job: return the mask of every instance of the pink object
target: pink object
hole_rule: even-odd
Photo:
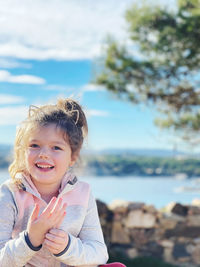
[[[116,262],[114,263],[113,263],[101,265],[98,267],[127,267],[125,265],[121,263]]]

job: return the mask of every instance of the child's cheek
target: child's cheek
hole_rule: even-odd
[[[27,149],[25,155],[25,159],[27,167],[28,166],[32,164],[35,157],[35,155],[34,151],[33,151],[29,149]]]

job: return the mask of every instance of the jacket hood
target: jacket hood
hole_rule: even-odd
[[[24,191],[26,191],[36,196],[37,197],[41,198],[41,196],[34,184],[32,180],[30,175],[25,173],[19,173],[16,175],[16,179],[19,179],[20,181],[19,187]],[[66,193],[72,190],[76,185],[78,181],[77,177],[71,172],[66,172],[63,177],[59,190],[59,196],[61,196]]]

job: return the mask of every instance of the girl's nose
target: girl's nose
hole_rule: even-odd
[[[40,151],[39,157],[42,159],[47,159],[49,157],[48,150],[46,148],[42,148]]]

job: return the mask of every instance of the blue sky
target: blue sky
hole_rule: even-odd
[[[16,125],[25,118],[29,104],[39,105],[51,102],[55,102],[58,97],[67,97],[72,96],[82,104],[87,114],[89,126],[89,136],[85,147],[91,149],[122,148],[150,148],[171,149],[180,142],[168,132],[162,132],[154,126],[153,121],[156,114],[155,110],[140,106],[134,106],[126,102],[121,102],[104,89],[91,84],[92,78],[93,64],[99,56],[107,34],[112,34],[120,41],[126,40],[126,25],[123,15],[125,11],[135,1],[131,0],[118,1],[116,6],[116,0],[103,0],[99,1],[85,0],[56,0],[42,1],[20,0],[20,6],[18,0],[0,0],[0,7],[0,94],[0,144],[13,144],[14,140]],[[160,1],[169,6],[174,1]]]

